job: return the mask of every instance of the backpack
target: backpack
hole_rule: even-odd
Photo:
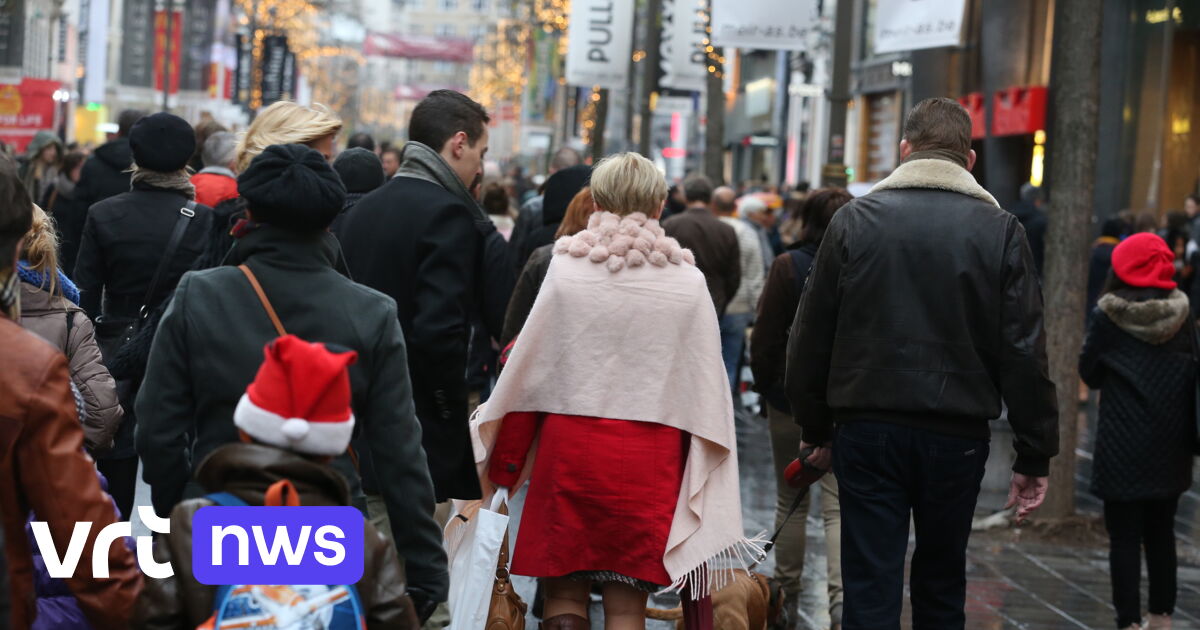
[[[239,628],[253,628],[257,630],[298,630],[310,628],[321,628],[327,630],[366,630],[365,613],[359,593],[354,585],[238,585],[219,585],[215,593],[213,615],[196,630],[217,630]],[[248,506],[246,502],[226,491],[206,496],[218,506]],[[268,498],[276,487],[287,482],[281,482],[268,490]],[[279,503],[298,505],[297,501]],[[296,496],[293,487],[292,496]]]

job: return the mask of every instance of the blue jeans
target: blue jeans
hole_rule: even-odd
[[[720,319],[720,330],[722,355],[731,389],[736,390],[738,367],[745,348],[747,330],[753,318],[753,313],[745,313],[741,314],[725,314]]]
[[[848,630],[899,629],[902,608],[905,564],[911,513],[916,531],[916,546],[911,565],[910,586],[913,630],[958,629],[965,628],[966,552],[971,523],[989,451],[988,441],[954,437],[896,424],[873,422],[852,422],[839,425],[833,446],[834,468],[839,487],[842,517],[843,629]]]

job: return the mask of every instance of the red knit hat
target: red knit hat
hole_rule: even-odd
[[[1163,239],[1156,234],[1145,232],[1130,236],[1116,246],[1112,253],[1112,268],[1117,277],[1127,285],[1146,288],[1175,289],[1177,285],[1173,278],[1176,271],[1174,264],[1174,253]]]
[[[275,340],[264,348],[264,361],[235,410],[234,421],[236,426],[258,441],[301,453],[315,455],[339,455],[347,450],[355,421],[351,409],[351,391],[347,367],[357,360],[357,352],[334,353],[320,343],[309,343],[289,334]]]

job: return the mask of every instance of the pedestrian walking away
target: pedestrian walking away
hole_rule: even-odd
[[[1175,517],[1180,495],[1191,486],[1196,433],[1195,416],[1197,336],[1187,297],[1175,284],[1174,254],[1159,236],[1145,232],[1129,237],[1112,250],[1112,272],[1091,321],[1079,365],[1080,375],[1088,385],[1101,393],[1090,491],[1104,501],[1104,521],[1110,537],[1110,569],[1117,628],[1141,628],[1142,614],[1140,598],[1141,558],[1144,547],[1149,585],[1149,629],[1169,628],[1176,601],[1176,570]]]
[[[559,240],[545,280],[490,399],[474,417],[472,431],[489,495],[494,485],[515,491],[530,480],[512,564],[514,574],[545,578],[545,628],[586,629],[590,584],[602,584],[605,629],[644,628],[646,595],[667,586],[682,590],[686,609],[696,609],[712,570],[715,589],[730,578],[719,558],[749,559],[757,550],[745,540],[742,527],[732,403],[722,364],[716,314],[692,253],[664,234],[657,222],[667,196],[667,184],[650,160],[627,152],[603,159],[592,172],[591,190],[596,208],[585,231]]]
[[[234,413],[262,360],[262,347],[285,331],[306,340],[356,351],[360,359],[349,368],[356,430],[364,445],[359,457],[373,456],[373,474],[388,482],[379,485],[397,551],[406,566],[409,591],[422,620],[430,608],[446,598],[448,583],[445,555],[433,516],[433,492],[413,406],[406,352],[392,299],[350,280],[334,268],[339,244],[326,228],[344,205],[345,190],[339,178],[320,153],[300,144],[269,146],[239,176],[239,195],[247,201],[251,227],[240,232],[224,266],[186,274],[180,283],[155,335],[144,384],[135,406],[139,417],[145,419],[137,434],[137,448],[157,513],[167,515],[180,500],[202,497],[208,489],[203,479],[192,479],[198,465],[220,447],[239,441]],[[331,464],[348,481],[351,498],[360,498],[360,476],[349,453],[341,453]]]
[[[132,627],[142,630],[168,630],[214,623],[214,612],[223,605],[217,599],[217,587],[199,583],[192,573],[192,519],[198,510],[211,505],[334,506],[351,504],[350,488],[341,474],[328,464],[328,458],[346,452],[357,419],[351,410],[351,385],[347,366],[358,360],[355,352],[336,351],[323,344],[306,342],[291,334],[272,341],[264,350],[265,358],[233,414],[232,422],[240,431],[241,441],[217,448],[198,465],[197,479],[208,495],[181,503],[170,512],[171,530],[154,547],[155,560],[180,568],[169,578],[147,580],[145,592],[139,601]],[[367,627],[417,630],[420,626],[411,598],[406,594],[404,568],[392,544],[369,523],[365,524],[362,579],[352,585],[341,585],[357,597]],[[284,603],[283,608],[293,615],[302,604]],[[238,623],[226,617],[223,624]]]
[[[788,343],[786,387],[793,414],[802,428],[801,448],[816,447],[809,462],[826,469],[831,459],[838,482],[842,515],[843,629],[899,627],[910,517],[915,524],[916,543],[910,577],[913,627],[965,628],[966,547],[989,448],[988,420],[1000,416],[1003,401],[1016,438],[1010,501],[1020,521],[1044,501],[1050,458],[1058,452],[1056,394],[1048,373],[1042,317],[1042,299],[1031,252],[1018,218],[1004,211],[972,178],[971,121],[957,101],[938,97],[917,103],[905,119],[900,166],[865,196],[852,200],[833,216],[812,266]]]
[[[189,123],[172,114],[160,113],[139,119],[129,132],[128,142],[133,156],[132,189],[93,205],[88,211],[74,277],[80,292],[80,305],[96,324],[96,336],[108,368],[116,372],[115,359],[129,337],[130,326],[139,327],[143,319],[170,296],[180,278],[202,252],[211,220],[211,209],[193,202],[195,191],[185,167],[194,149],[194,135]],[[138,463],[133,443],[136,421],[133,405],[139,381],[135,377],[120,377],[121,401],[126,413],[111,450],[98,455],[98,464],[123,515],[132,514]]]
[[[101,553],[95,549],[101,530],[119,519],[111,500],[103,493],[92,461],[83,450],[84,435],[71,385],[68,359],[46,341],[19,326],[21,285],[17,255],[33,223],[33,204],[12,163],[0,157],[0,365],[6,366],[0,378],[0,517],[7,588],[0,595],[9,605],[4,623],[17,630],[36,627],[42,604],[37,597],[36,571],[31,537],[26,534],[26,520],[31,512],[47,529],[55,542],[72,539],[80,521],[92,525],[77,547],[80,566],[92,566],[94,554],[104,553],[109,575],[104,579],[82,572],[66,580],[66,586],[91,627],[100,630],[126,629],[143,580],[132,552],[122,544],[113,544]],[[53,619],[43,618],[49,628]]]
[[[729,301],[736,295],[741,281],[740,255],[737,235],[732,228],[718,220],[711,207],[713,188],[711,181],[703,175],[691,175],[683,183],[688,206],[687,210],[663,222],[662,226],[668,236],[677,239],[682,246],[694,252],[698,268],[705,275],[708,289],[719,318],[725,314]]]
[[[834,213],[853,198],[847,190],[839,188],[827,188],[811,192],[805,201],[799,217],[803,225],[796,248],[779,256],[774,260],[757,306],[757,315],[750,339],[750,360],[756,391],[762,394],[770,429],[771,447],[777,487],[774,517],[775,528],[781,531],[775,550],[775,577],[789,594],[801,594],[806,555],[807,521],[810,500],[807,494],[797,508],[797,514],[789,518],[800,490],[789,486],[785,478],[786,467],[796,458],[796,447],[802,436],[786,396],[784,381],[789,333],[811,265]],[[835,630],[842,617],[843,595],[841,572],[841,516],[837,481],[833,474],[825,474],[820,481],[820,504],[826,542],[829,612]],[[793,598],[790,605],[799,604],[799,598]]]

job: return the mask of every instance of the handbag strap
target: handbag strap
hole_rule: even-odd
[[[166,268],[172,260],[190,221],[195,215],[196,202],[188,201],[184,207],[180,208],[178,217],[163,255],[155,271],[139,310],[139,319],[145,319],[148,315],[148,306],[156,291]]]
[[[255,292],[279,336],[285,336],[287,333],[281,321],[262,288],[256,277],[246,264],[238,265],[238,268],[245,276]]]

